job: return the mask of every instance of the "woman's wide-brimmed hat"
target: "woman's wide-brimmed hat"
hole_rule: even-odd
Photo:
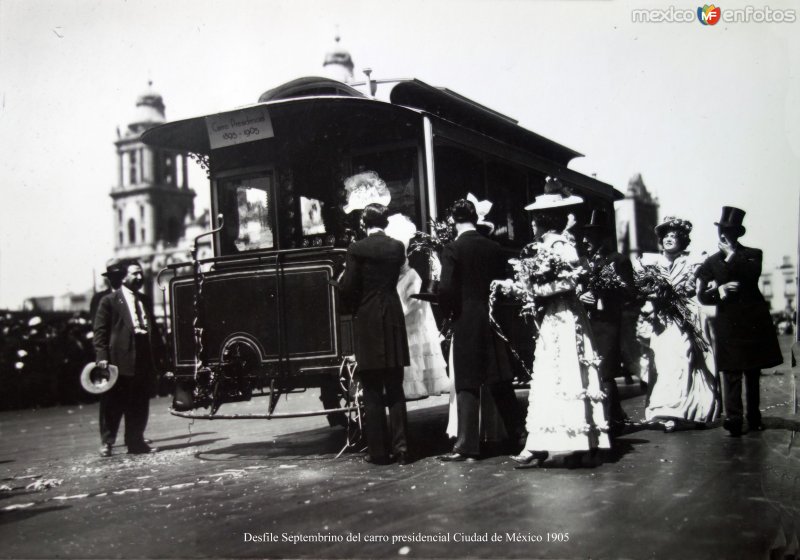
[[[688,236],[691,232],[693,227],[692,222],[685,220],[671,216],[667,216],[661,224],[655,226],[654,231],[660,240],[669,231],[676,231]]]
[[[723,228],[729,228],[736,229],[739,233],[740,236],[744,234],[746,230],[743,224],[743,220],[746,213],[745,211],[735,207],[727,206],[723,206],[720,221],[713,223],[717,226]]]
[[[526,206],[524,210],[537,211],[575,205],[583,203],[583,198],[573,195],[570,188],[562,184],[560,180],[552,177],[547,177],[545,185],[544,194],[536,197],[534,202]]]
[[[118,379],[118,370],[117,366],[109,364],[106,370],[98,367],[95,362],[89,362],[83,369],[80,378],[80,383],[84,390],[91,394],[102,394],[110,390],[116,383]]]

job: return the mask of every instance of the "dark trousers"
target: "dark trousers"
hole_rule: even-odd
[[[127,446],[135,446],[144,444],[144,434],[148,420],[149,412],[150,388],[144,383],[135,377],[126,377],[120,376],[113,388],[101,396],[100,405],[100,431],[102,444],[115,444],[120,422],[125,416],[125,428],[124,441]]]
[[[388,461],[391,450],[395,455],[408,452],[407,433],[407,415],[405,397],[403,389],[403,367],[374,370],[365,370],[360,372],[361,383],[363,388],[364,407],[366,416],[364,429],[366,436],[369,455],[377,462]],[[389,424],[388,429],[392,441],[387,446],[387,424],[385,411],[388,406],[389,412]]]
[[[604,403],[605,413],[609,422],[623,422],[627,417],[621,405],[619,393],[615,379],[621,375],[621,363],[622,359],[621,342],[621,320],[613,321],[592,320],[591,324],[595,340],[595,350],[600,356],[599,372],[602,384],[602,388],[607,397]]]
[[[453,451],[466,455],[477,456],[480,452],[480,390],[463,389],[457,392],[456,400],[458,420],[458,432]],[[504,381],[487,385],[509,438],[516,441],[524,435],[524,420],[511,382]]]
[[[743,371],[722,371],[722,384],[723,400],[727,422],[735,428],[741,428],[743,421],[742,388],[742,379],[744,375],[746,390],[746,415],[748,423],[751,427],[761,425],[760,400],[760,370],[747,370]]]
[[[136,351],[135,376],[119,376],[113,388],[101,396],[99,411],[99,420],[101,440],[103,444],[114,444],[122,418],[125,417],[125,429],[124,440],[127,447],[144,445],[144,433],[147,425],[149,414],[149,403],[153,386],[152,380],[153,372],[153,366],[149,343],[148,335],[135,335]]]

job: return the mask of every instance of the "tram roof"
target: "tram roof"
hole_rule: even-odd
[[[170,122],[150,129],[143,134],[142,139],[146,144],[183,151],[206,154],[211,150],[206,121],[207,117],[232,115],[244,109],[262,106],[277,108],[283,105],[324,101],[337,102],[356,102],[386,104],[421,114],[431,115],[475,131],[505,143],[539,155],[565,168],[572,159],[584,155],[520,126],[516,120],[448,89],[429,85],[417,79],[383,80],[349,85],[329,78],[309,76],[296,79],[264,92],[259,98],[259,102],[227,111]],[[581,176],[590,182],[612,187],[592,178]],[[622,198],[622,194],[612,188],[615,198]],[[582,175],[569,169],[571,175]],[[359,90],[371,90],[369,95]]]

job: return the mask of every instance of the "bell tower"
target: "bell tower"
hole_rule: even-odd
[[[115,257],[120,258],[138,258],[145,264],[150,262],[156,251],[175,246],[183,236],[185,220],[194,218],[194,202],[195,192],[189,188],[187,170],[187,153],[157,149],[145,145],[140,139],[143,132],[165,122],[165,107],[162,96],[152,90],[152,82],[149,82],[147,91],[137,98],[134,116],[123,133],[117,130],[116,148],[118,160],[118,179],[110,194],[113,206],[114,220]]]

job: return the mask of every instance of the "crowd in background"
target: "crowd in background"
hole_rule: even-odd
[[[99,398],[83,390],[80,383],[80,373],[86,364],[95,360],[92,327],[88,312],[19,312],[5,311],[0,313],[0,410],[8,410],[95,402]],[[162,395],[166,394],[168,387],[161,386],[157,392]]]

